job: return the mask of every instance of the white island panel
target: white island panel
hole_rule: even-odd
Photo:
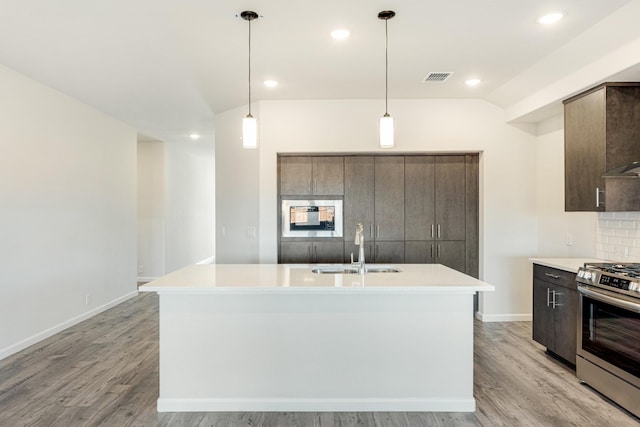
[[[474,411],[473,384],[473,301],[469,295],[333,295],[162,295],[160,314],[160,387],[158,411]]]

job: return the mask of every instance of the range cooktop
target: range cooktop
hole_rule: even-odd
[[[576,280],[580,283],[585,285],[594,286],[611,291],[631,296],[635,298],[640,298],[640,263],[586,263],[585,266],[580,268],[577,274]]]

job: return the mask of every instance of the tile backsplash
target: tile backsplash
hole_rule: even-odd
[[[640,262],[640,212],[604,212],[598,214],[598,225],[596,235],[596,256],[599,258],[613,260],[623,262]]]

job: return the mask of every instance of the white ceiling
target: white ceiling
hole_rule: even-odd
[[[389,22],[389,98],[483,98],[505,108],[536,89],[515,83],[544,59],[624,5],[637,0],[385,0],[324,0],[317,2],[277,0],[57,0],[0,0],[0,63],[85,102],[135,127],[141,133],[163,140],[179,140],[192,132],[211,133],[214,114],[247,104],[247,22],[235,16],[244,10],[256,10],[262,17],[252,23],[252,71],[254,100],[299,99],[384,99],[384,22],[376,18],[379,11],[392,8],[398,15]],[[557,26],[544,27],[535,22],[540,15],[559,8],[569,15]],[[455,72],[445,83],[427,84],[421,82],[430,71]],[[350,28],[351,38],[338,43],[328,35],[336,27]],[[469,89],[463,82],[472,76],[482,79],[482,85]],[[269,77],[281,83],[276,89],[267,89],[261,82]],[[536,84],[544,85],[546,71],[536,70]]]

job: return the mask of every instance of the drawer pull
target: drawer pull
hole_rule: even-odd
[[[547,277],[550,277],[554,279],[560,279],[561,277],[561,276],[549,273],[545,273],[546,278]]]

